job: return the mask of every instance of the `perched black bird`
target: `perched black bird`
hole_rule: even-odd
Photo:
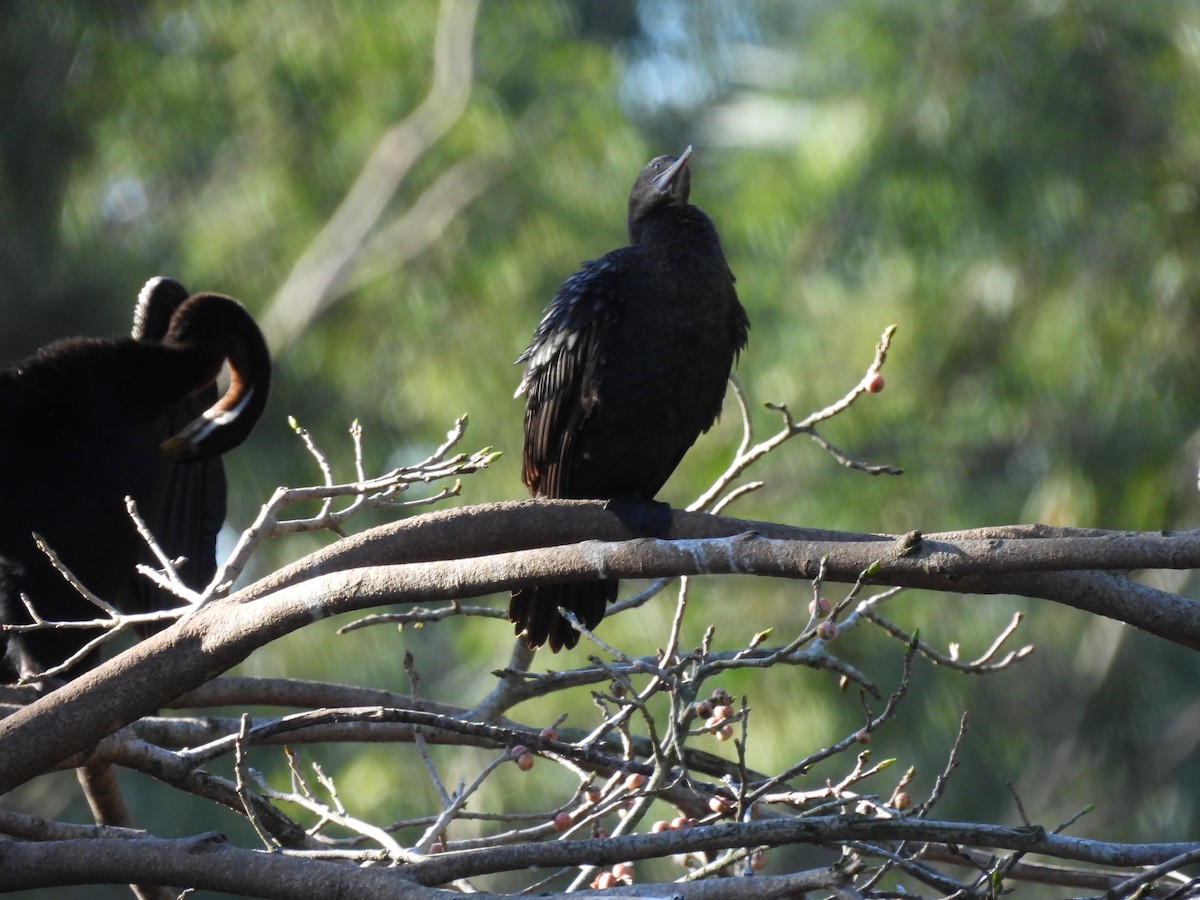
[[[28,623],[31,619],[19,596],[24,593],[43,620],[60,621],[93,619],[98,612],[63,579],[33,542],[37,532],[81,582],[99,596],[126,609],[138,607],[135,566],[142,544],[126,511],[123,497],[130,495],[161,521],[167,492],[161,486],[165,460],[174,463],[208,460],[242,443],[264,410],[270,379],[270,360],[265,341],[250,315],[233,298],[207,293],[180,300],[178,285],[152,282],[144,291],[145,315],[134,328],[141,338],[96,339],[76,338],[55,342],[0,376],[0,624]],[[95,633],[77,629],[7,633],[4,664],[12,675],[33,677],[79,650]],[[162,420],[189,397],[207,390],[227,362],[231,381],[225,394],[165,441],[161,438]],[[166,328],[151,321],[160,310],[151,297],[161,292],[173,298]]]
[[[698,436],[712,425],[720,412],[731,368],[747,339],[748,321],[711,219],[689,201],[691,147],[678,158],[662,155],[643,167],[629,195],[627,224],[630,244],[587,263],[564,283],[549,304],[529,346],[517,361],[527,366],[516,396],[526,395],[522,479],[536,497],[620,500],[625,510],[648,506]],[[548,641],[553,651],[576,645],[578,634],[557,611],[559,605],[571,611],[588,627],[594,629],[617,594],[617,581],[607,580],[519,589],[512,594],[508,616],[532,649]]]

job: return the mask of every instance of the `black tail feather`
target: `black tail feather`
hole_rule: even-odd
[[[557,610],[562,607],[570,611],[589,629],[594,629],[603,618],[608,604],[615,600],[619,584],[616,580],[579,582],[524,588],[513,592],[510,600],[509,617],[518,635],[523,634],[527,645],[532,649],[548,643],[552,652],[573,648],[578,642],[579,634]]]

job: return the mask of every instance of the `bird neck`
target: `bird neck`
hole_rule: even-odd
[[[719,248],[719,237],[712,221],[702,210],[689,204],[679,204],[652,210],[629,223],[631,244],[643,246],[657,253],[669,253],[676,249],[682,252],[695,253],[698,248],[709,245]]]

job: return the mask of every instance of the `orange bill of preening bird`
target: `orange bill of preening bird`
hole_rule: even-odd
[[[231,377],[230,389],[217,403],[201,412],[199,416],[160,444],[160,451],[165,458],[175,461],[182,461],[194,457],[208,439],[237,422],[258,399],[258,392],[254,387],[246,384],[243,378]]]

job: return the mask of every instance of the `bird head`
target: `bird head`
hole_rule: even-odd
[[[631,240],[636,242],[642,220],[656,210],[667,206],[687,204],[690,191],[690,171],[688,164],[692,151],[690,144],[678,158],[667,155],[656,157],[643,167],[630,192],[628,208],[628,226]]]
[[[240,444],[249,434],[265,408],[271,375],[270,357],[263,335],[247,311],[233,297],[203,292],[193,296],[181,305],[172,316],[164,344],[202,355],[208,364],[198,369],[193,393],[201,391],[213,382],[223,365],[227,365],[230,375],[229,387],[219,400],[181,430],[160,445],[160,452],[166,459],[178,462],[206,458],[220,454]]]

